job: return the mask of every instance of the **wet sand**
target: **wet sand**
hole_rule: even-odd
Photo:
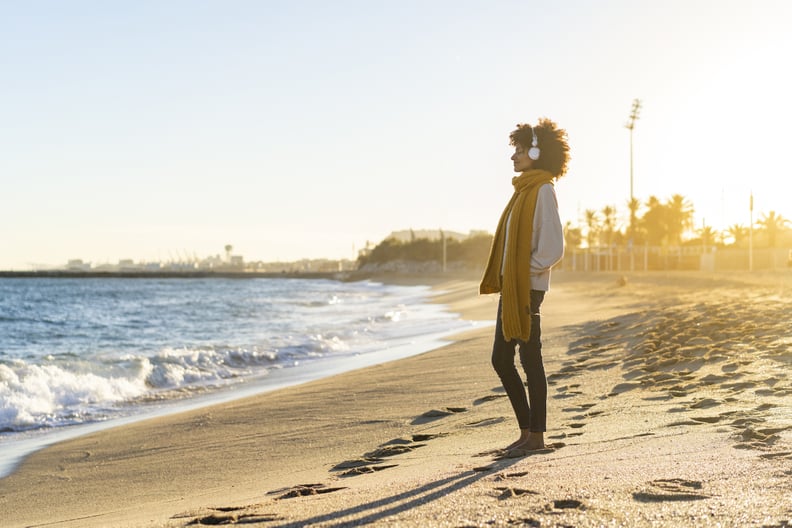
[[[616,274],[558,274],[543,306],[544,355],[549,387],[547,449],[538,452],[502,451],[518,434],[510,406],[489,363],[492,327],[456,335],[448,346],[424,354],[221,405],[129,425],[58,444],[29,457],[14,474],[0,481],[0,523],[4,526],[196,526],[217,524],[273,527],[322,526],[730,526],[785,527],[792,522],[792,274],[628,274],[625,286]],[[496,296],[478,297],[475,277],[399,277],[384,280],[430,284],[438,291],[435,299],[470,319],[489,320],[495,316]]]

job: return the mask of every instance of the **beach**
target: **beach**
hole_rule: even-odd
[[[493,327],[489,326],[452,336],[447,345],[426,353],[231,402],[122,426],[53,445],[28,457],[12,475],[0,480],[0,526],[124,527],[249,526],[449,526],[751,526],[778,528],[792,525],[792,273],[753,274],[665,273],[557,273],[543,306],[543,352],[548,380],[548,416],[547,449],[531,452],[500,451],[519,434],[511,408],[489,363]],[[433,286],[435,300],[469,320],[492,321],[497,305],[497,296],[478,296],[476,276],[385,276],[381,280]]]

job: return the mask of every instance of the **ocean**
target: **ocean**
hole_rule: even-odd
[[[0,283],[0,476],[7,474],[25,453],[63,438],[151,416],[232,399],[430,350],[442,344],[442,337],[475,325],[429,300],[429,287],[388,285],[369,281],[347,282],[319,279],[213,278],[1,278]]]

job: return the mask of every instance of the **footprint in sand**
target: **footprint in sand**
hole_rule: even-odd
[[[768,459],[772,459],[781,458],[789,460],[792,460],[792,452],[784,451],[785,452],[767,453],[760,455],[761,458]]]
[[[553,396],[554,399],[560,399],[571,398],[583,394],[583,391],[576,390],[581,386],[578,384],[573,384],[555,388],[558,394]]]
[[[644,401],[652,401],[650,402],[659,401],[667,401],[673,398],[673,396],[669,395],[655,395],[653,396],[643,396],[640,398]]]
[[[503,500],[520,497],[526,495],[539,495],[540,493],[532,490],[511,486],[500,486],[493,488],[497,491],[501,492],[497,499]],[[514,472],[510,473],[501,473],[494,476],[493,481],[498,482],[502,482],[526,476],[530,472]]]
[[[268,495],[278,495],[275,500],[294,498],[304,496],[309,496],[329,493],[345,489],[345,487],[329,487],[320,483],[315,484],[303,484],[287,488],[285,488],[268,492]]]
[[[383,458],[390,457],[405,453],[410,452],[418,448],[423,447],[427,444],[419,444],[393,445],[385,445],[375,450],[370,452],[365,455],[366,458]]]
[[[399,466],[396,464],[390,464],[388,465],[384,465],[362,466],[350,469],[344,472],[339,474],[339,477],[348,477],[355,476],[372,473]]]
[[[336,471],[345,470],[374,465],[379,464],[385,460],[381,458],[362,458],[360,459],[355,459],[342,462],[331,468],[331,471]]]
[[[586,509],[581,501],[574,499],[561,499],[559,500],[553,500],[553,509]]]
[[[701,423],[707,423],[711,424],[720,422],[724,418],[721,416],[701,416],[699,417],[692,417],[691,420]]]
[[[455,414],[467,412],[469,410],[464,407],[446,407],[444,410],[434,409],[428,411],[417,417],[412,421],[412,425],[419,425]]]
[[[554,385],[560,380],[564,380],[572,377],[578,373],[577,369],[574,367],[564,367],[559,372],[553,373],[547,376],[547,380],[549,385]]]
[[[482,427],[495,425],[503,422],[507,420],[503,417],[490,417],[492,418],[487,418],[480,420],[472,422],[466,423],[465,426],[470,427]]]
[[[424,442],[438,438],[448,436],[448,433],[420,433],[412,435],[410,439],[404,438],[398,438],[388,441],[375,450],[367,453],[361,458],[344,461],[331,468],[331,472],[344,471],[338,476],[348,477],[377,472],[398,466],[398,464],[381,464],[386,458],[409,452],[426,445]]]
[[[448,436],[448,433],[438,433],[434,434],[416,434],[412,435],[412,442],[423,442],[431,440],[437,438]]]
[[[691,404],[689,408],[696,409],[705,409],[717,406],[722,403],[718,401],[710,398],[705,398],[697,401]]]
[[[675,427],[686,426],[690,425],[695,426],[701,425],[704,423],[703,422],[691,420],[680,420],[682,421],[678,421],[667,424],[665,427]]]
[[[781,438],[777,433],[790,429],[790,427],[776,428],[766,428],[757,430],[747,427],[744,430],[736,435],[737,439],[742,441],[734,445],[735,448],[742,449],[768,450]]]
[[[491,394],[474,400],[473,405],[480,405],[487,402],[499,399],[505,398],[508,396],[505,394]]]
[[[734,378],[731,376],[725,376],[710,374],[699,379],[700,382],[706,385],[721,385],[725,382]]]
[[[731,373],[737,371],[739,367],[739,364],[735,363],[729,363],[722,366],[721,370],[726,373]]]
[[[566,444],[562,442],[558,442],[545,445],[545,448],[533,450],[520,449],[502,450],[504,449],[489,452],[497,460],[520,458],[531,456],[551,453],[565,446]]]
[[[750,381],[743,381],[741,382],[725,383],[721,384],[720,388],[729,390],[735,393],[743,392],[748,389],[756,388],[756,382]]]
[[[433,434],[416,434],[412,435],[410,439],[404,438],[397,438],[389,441],[383,444],[383,446],[402,445],[409,445],[434,439],[436,438],[448,436],[448,433],[435,433]],[[419,447],[414,445],[411,447]]]
[[[675,479],[660,479],[652,481],[648,483],[649,487],[643,491],[633,493],[634,500],[641,502],[689,501],[708,499],[709,496],[696,492],[703,487],[701,482],[673,478]]]
[[[522,471],[524,472],[519,472],[503,473],[496,475],[493,480],[498,482],[511,479],[525,476],[530,473],[526,471]]]
[[[226,507],[210,508],[207,513],[199,516],[192,514],[174,516],[172,519],[193,518],[186,526],[206,526],[223,525],[244,524],[265,523],[284,520],[284,518],[276,514],[255,512],[255,506],[244,506],[242,507]]]
[[[520,488],[512,487],[495,487],[494,490],[502,492],[496,497],[500,500],[504,500],[521,497],[527,495],[539,495],[540,493],[532,490]]]
[[[638,382],[625,382],[617,384],[613,387],[608,395],[610,397],[614,396],[642,387],[642,383]]]
[[[736,428],[743,428],[744,426],[753,425],[764,423],[765,420],[761,418],[738,418],[731,422],[731,425]]]
[[[583,419],[586,417],[592,417],[603,414],[605,411],[591,411],[590,409],[596,405],[596,403],[588,403],[570,407],[562,408],[562,412],[571,412],[582,413],[571,418],[575,420]]]

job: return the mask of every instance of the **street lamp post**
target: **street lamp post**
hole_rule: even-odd
[[[641,108],[641,101],[638,99],[634,99],[632,105],[628,123],[624,126],[630,130],[630,199],[634,200],[633,169],[633,130],[635,125],[635,121],[639,118],[639,112]]]
[[[639,112],[641,108],[641,101],[637,98],[633,100],[629,121],[624,125],[630,132],[630,200],[629,204],[630,210],[629,243],[630,251],[631,271],[634,271],[634,255],[633,248],[636,217],[635,218],[636,209],[634,201],[634,174],[633,151],[633,133],[635,122],[639,117]]]

